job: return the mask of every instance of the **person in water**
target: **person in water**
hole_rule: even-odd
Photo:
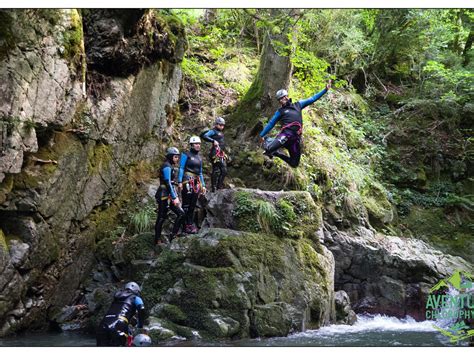
[[[140,295],[141,290],[138,284],[134,282],[129,282],[124,286],[124,290],[118,291],[115,293],[113,301],[109,309],[99,325],[96,337],[97,346],[126,346],[131,333],[129,326],[131,320],[134,315],[138,313],[138,319],[137,328],[142,329],[145,317],[145,308],[144,303]]]
[[[211,191],[214,192],[218,189],[222,189],[224,185],[224,180],[227,174],[227,163],[226,165],[227,156],[225,152],[225,144],[224,135],[223,131],[225,126],[225,121],[223,117],[218,117],[215,121],[215,125],[213,129],[211,129],[202,135],[202,138],[208,142],[212,143],[213,145],[210,151],[209,157],[211,161],[212,165],[211,182]]]
[[[324,95],[331,88],[331,81],[327,81],[326,88],[309,98],[293,103],[289,97],[287,90],[283,89],[277,91],[276,98],[279,102],[281,106],[275,113],[260,134],[260,140],[262,144],[266,141],[264,138],[273,128],[277,122],[281,123],[281,130],[275,139],[269,139],[264,146],[265,151],[264,154],[271,158],[275,156],[280,158],[290,165],[291,167],[295,168],[299,165],[301,156],[301,139],[303,126],[302,115],[302,109],[312,104]],[[283,147],[288,150],[289,156],[280,152],[279,149]]]
[[[202,159],[199,154],[201,147],[201,139],[197,136],[192,136],[189,141],[190,145],[190,151],[181,153],[178,178],[178,188],[182,193],[183,208],[186,214],[185,221],[185,227],[184,232],[188,234],[194,234],[198,232],[197,227],[193,224],[194,211],[200,194],[206,194],[206,189],[202,171]]]
[[[179,150],[173,146],[167,149],[165,161],[160,168],[160,185],[155,196],[158,206],[158,213],[155,225],[155,237],[154,241],[155,245],[161,244],[165,241],[162,237],[162,228],[164,223],[167,218],[169,209],[176,214],[176,219],[174,223],[173,228],[168,240],[170,243],[176,236],[184,221],[185,213],[181,206],[181,204],[174,186],[177,182],[177,164],[179,160],[180,154]]]

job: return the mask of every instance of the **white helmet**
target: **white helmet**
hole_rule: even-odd
[[[287,90],[283,89],[281,89],[276,92],[276,99],[279,100],[283,97],[286,96],[288,96],[288,94]]]
[[[189,141],[190,144],[199,143],[201,143],[201,141],[200,137],[196,136],[192,136]]]
[[[215,124],[225,125],[225,119],[222,117],[217,117],[215,121]]]
[[[146,347],[151,345],[152,343],[151,339],[148,335],[144,334],[139,334],[135,336],[133,340],[133,345],[137,347]]]
[[[125,285],[124,289],[127,290],[129,290],[135,294],[138,295],[140,294],[141,290],[140,286],[137,283],[133,282],[129,282]]]

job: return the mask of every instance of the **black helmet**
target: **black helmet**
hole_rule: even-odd
[[[175,155],[179,155],[180,153],[178,149],[179,148],[173,147],[169,147],[166,152],[166,157],[169,158],[170,158]]]
[[[215,121],[215,125],[225,125],[225,121],[224,118],[220,117],[217,117]]]
[[[129,282],[124,286],[125,290],[128,290],[137,295],[139,295],[141,291],[141,289],[139,285],[137,283],[133,282]]]

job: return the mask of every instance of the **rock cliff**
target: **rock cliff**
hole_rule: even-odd
[[[44,326],[58,308],[73,302],[78,296],[78,287],[95,262],[94,249],[103,229],[110,227],[120,206],[127,201],[136,187],[136,176],[160,153],[173,125],[181,79],[180,61],[184,52],[182,29],[153,11],[111,11],[45,10],[0,10],[1,27],[0,51],[0,113],[2,133],[0,167],[0,335],[28,327]],[[151,36],[142,41],[144,31]]]

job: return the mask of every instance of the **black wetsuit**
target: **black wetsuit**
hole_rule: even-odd
[[[155,196],[158,206],[158,213],[155,225],[155,237],[154,241],[156,245],[161,240],[162,228],[168,214],[169,209],[175,213],[177,217],[174,223],[170,238],[170,242],[175,237],[184,221],[185,213],[183,209],[178,205],[173,204],[170,199],[174,199],[178,197],[174,185],[177,180],[177,170],[168,160],[160,167],[160,185]]]
[[[115,292],[113,303],[99,325],[96,336],[97,346],[127,346],[127,340],[130,334],[129,323],[132,317],[138,312],[138,322],[137,327],[142,329],[145,316],[144,310],[145,310],[143,300],[138,296],[128,290]]]
[[[210,151],[209,157],[211,161],[212,165],[211,182],[212,192],[215,192],[216,189],[222,189],[224,180],[227,174],[227,168],[225,150],[225,144],[224,135],[223,131],[219,130],[215,127],[207,132],[202,136],[204,140],[213,143],[216,141],[219,143],[219,147],[217,148],[213,145]]]
[[[275,125],[279,120],[282,126],[282,130],[266,149],[266,154],[270,156],[277,156],[286,162],[292,167],[297,167],[299,164],[301,156],[301,139],[303,122],[302,121],[302,109],[316,101],[328,91],[325,87],[322,91],[307,99],[298,101],[297,103],[293,103],[290,98],[286,105],[277,110],[272,118],[260,134],[263,138]],[[278,152],[278,149],[284,147],[289,151],[289,156]]]
[[[182,152],[180,160],[180,165],[178,178],[178,182],[183,184],[182,198],[183,208],[186,214],[185,222],[187,231],[193,224],[194,211],[198,200],[199,195],[202,191],[202,188],[205,187],[204,179],[202,173],[202,159],[198,151],[191,149],[189,152]]]

